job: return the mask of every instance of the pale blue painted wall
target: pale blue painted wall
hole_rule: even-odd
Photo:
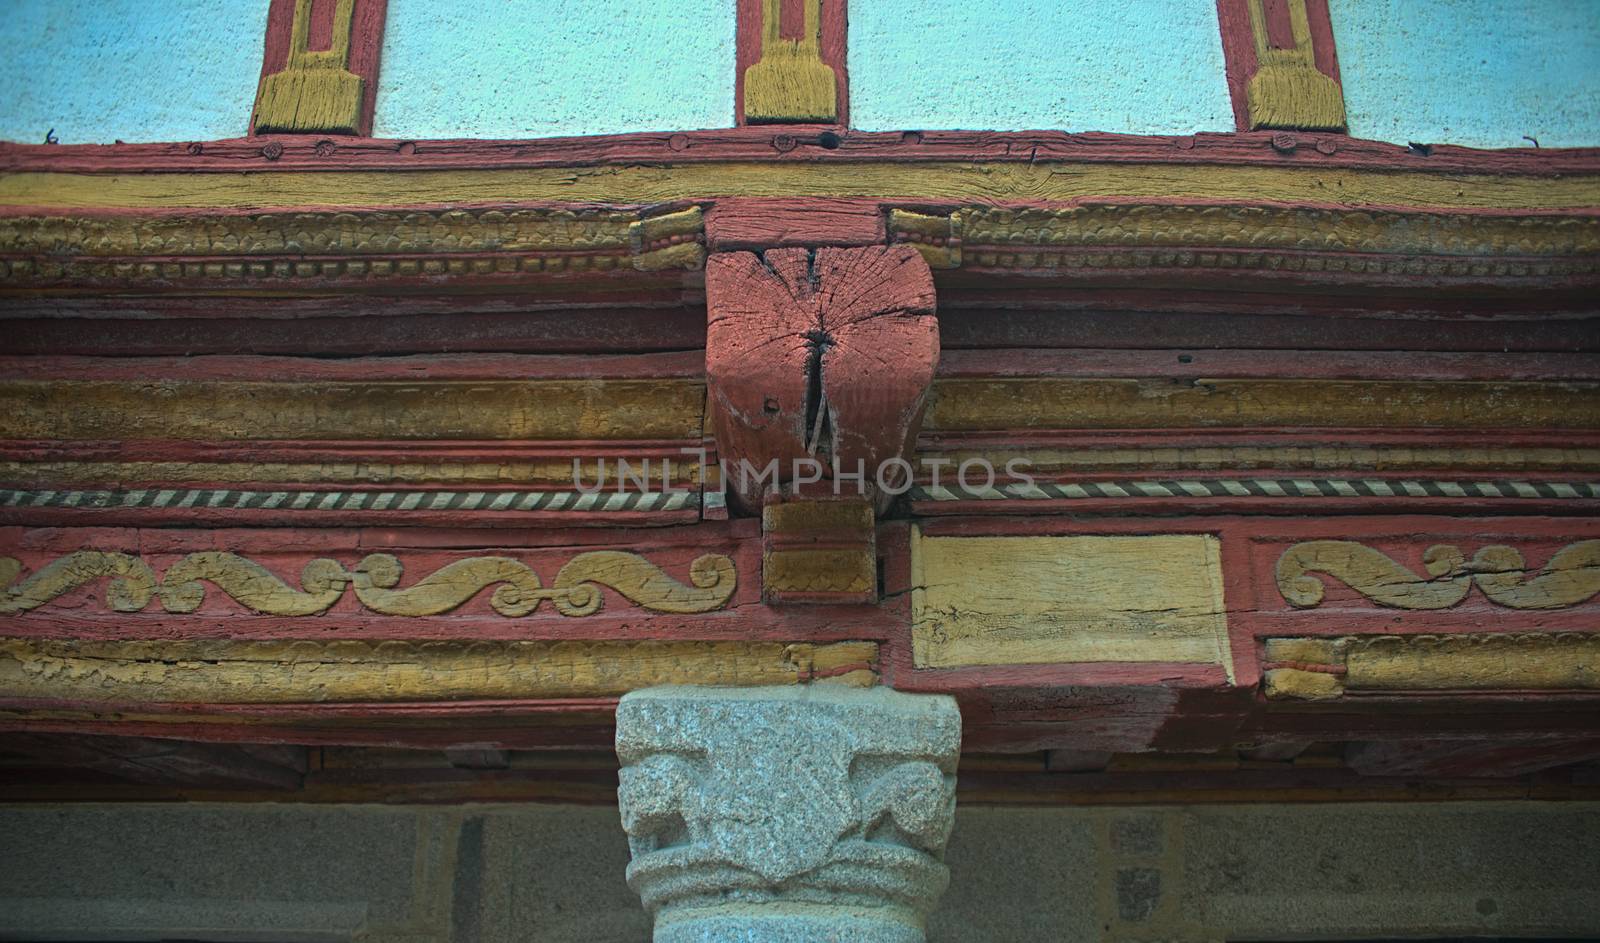
[[[0,140],[41,144],[52,127],[62,143],[211,140],[246,134],[260,73],[268,0],[3,0],[0,4],[0,41],[7,52],[0,62]]]
[[[852,124],[861,129],[1052,129],[1163,133],[1233,130],[1234,122],[1225,77],[1215,0],[853,0],[849,8],[849,68]]]
[[[476,137],[512,138],[726,127],[734,124],[735,0],[500,0],[474,3],[463,0],[389,0],[374,136],[420,138]]]
[[[1600,146],[1600,0],[1329,0],[1351,135],[1397,142],[1450,143],[1481,147],[1532,146],[1522,135],[1534,136],[1542,147]]]

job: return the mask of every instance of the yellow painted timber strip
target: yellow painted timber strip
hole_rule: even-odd
[[[823,644],[770,642],[456,641],[426,642],[173,640],[149,641],[48,640],[0,638],[0,697],[76,700],[130,704],[165,703],[255,704],[320,702],[444,701],[477,699],[603,697],[653,685],[686,684],[739,686],[793,684],[850,667],[876,664],[878,646],[870,641]],[[875,674],[861,667],[851,681],[873,684]]]
[[[569,488],[573,483],[573,459],[534,462],[507,461],[498,463],[410,462],[376,460],[357,462],[147,462],[59,461],[37,462],[0,461],[0,482],[51,486],[113,482],[316,483],[320,485],[415,483],[444,484],[536,484]],[[692,456],[669,455],[671,480],[697,483],[702,470]],[[581,482],[590,487],[598,481],[602,471],[597,460],[581,460]],[[648,478],[652,487],[660,487],[663,460],[650,457]],[[618,474],[617,460],[607,458],[604,464],[605,481],[614,489]],[[642,475],[642,459],[625,459],[633,476]]]
[[[1171,380],[1026,378],[993,380],[959,379],[936,381],[925,427],[929,432],[1046,428],[1131,428],[1291,426],[1314,427],[1497,427],[1600,428],[1600,383],[1517,383],[1473,381]]]
[[[139,437],[185,439],[533,439],[634,439],[699,437],[705,385],[698,379],[637,380],[477,381],[336,383],[193,381],[0,381],[0,439],[122,439]]]
[[[1394,635],[1269,639],[1264,652],[1268,663],[1281,665],[1265,672],[1265,692],[1270,699],[1330,699],[1349,693],[1389,693],[1443,691],[1503,692],[1568,690],[1573,691],[1600,691],[1600,633],[1463,633],[1443,635]]]
[[[1331,203],[1355,206],[1414,206],[1512,209],[1600,206],[1600,175],[1549,177],[1305,167],[1059,162],[863,162],[773,163],[736,161],[675,166],[556,167],[466,170],[104,174],[21,172],[0,175],[0,205],[103,208],[358,206],[546,201],[642,204],[720,196],[784,197],[801,196],[877,197],[961,202],[1014,201],[1061,201],[1105,197],[1181,198],[1250,202],[1273,201]]]
[[[1352,639],[1345,656],[1345,690],[1364,691],[1465,689],[1480,690],[1600,690],[1600,634],[1582,633],[1534,634],[1492,634],[1385,636]]]
[[[700,379],[359,382],[159,381],[0,381],[0,438],[23,439],[474,439],[608,439],[699,438],[704,388]],[[1287,380],[1253,379],[1177,381],[1110,378],[945,379],[935,383],[926,429],[941,432],[1021,429],[1239,427],[1528,427],[1588,429],[1600,427],[1600,384],[1563,382]]]

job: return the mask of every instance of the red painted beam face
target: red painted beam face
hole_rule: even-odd
[[[882,461],[905,456],[915,435],[939,351],[933,279],[919,252],[905,245],[856,248],[791,249],[715,254],[708,261],[706,276],[708,310],[707,369],[718,447],[729,462],[743,460],[759,470],[777,460],[781,480],[788,481],[795,460],[814,459],[831,471],[864,469],[869,484]],[[762,488],[730,469],[733,496],[747,509],[759,507]]]

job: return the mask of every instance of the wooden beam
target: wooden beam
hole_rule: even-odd
[[[907,247],[774,249],[761,254],[746,252],[718,253],[709,258],[706,278],[708,322],[706,364],[710,408],[720,454],[730,465],[729,495],[748,513],[760,507],[767,489],[800,481],[809,468],[812,481],[853,479],[848,491],[885,507],[894,494],[879,491],[876,477],[890,460],[903,463],[912,449],[939,354],[931,272],[919,254]]]
[[[1345,131],[1346,122],[1340,77],[1327,0],[1217,0],[1229,86],[1239,131],[1263,129]],[[1293,136],[1286,136],[1279,146],[1291,150],[1297,145]]]
[[[736,124],[819,123],[848,126],[848,109],[846,0],[737,0],[736,83]]]
[[[261,80],[250,124],[251,135],[281,132],[363,136],[370,135],[378,85],[378,73],[387,0],[272,0],[269,10]],[[272,160],[282,153],[283,145],[270,141],[261,151]]]

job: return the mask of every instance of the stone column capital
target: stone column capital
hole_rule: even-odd
[[[960,714],[950,697],[817,684],[762,688],[652,687],[623,697],[617,711],[617,750],[622,763],[618,800],[633,856],[626,878],[656,917],[655,943],[822,941],[921,943],[923,918],[949,880],[941,858],[953,821],[955,773],[960,741]]]

